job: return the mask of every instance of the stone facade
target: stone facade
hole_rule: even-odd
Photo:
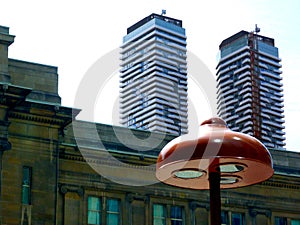
[[[209,225],[209,192],[172,187],[159,182],[155,177],[155,164],[157,156],[164,145],[175,137],[162,134],[107,125],[74,120],[79,110],[61,106],[57,88],[57,68],[49,66],[9,59],[7,55],[8,46],[13,42],[13,36],[9,34],[9,28],[0,27],[0,104],[0,166],[1,171],[0,184],[0,224],[14,225],[19,224],[45,225],[56,224],[63,225],[88,224],[89,214],[100,213],[102,224],[111,225],[107,218],[112,214],[106,203],[111,199],[116,199],[118,203],[118,211],[114,213],[120,225],[153,225],[155,206],[159,205],[164,208],[164,220],[167,225],[175,224],[172,212],[173,206],[178,206],[182,211],[182,224],[179,218],[176,224],[193,225]],[[244,225],[262,225],[281,224],[294,225],[296,220],[300,220],[300,153],[286,151],[270,150],[274,161],[275,175],[263,183],[238,189],[222,190],[221,197],[224,224],[235,224],[233,218],[237,215],[241,217]],[[101,208],[99,212],[91,211],[88,203],[91,197],[101,200]]]
[[[62,131],[74,118],[72,112],[76,114],[75,110],[60,105],[60,98],[58,94],[58,82],[57,68],[50,66],[16,60],[8,58],[8,46],[13,43],[14,37],[9,34],[9,28],[0,26],[0,129],[0,168],[1,172],[0,183],[1,190],[0,201],[0,224],[55,224],[57,205],[58,168],[59,162],[57,157],[59,150],[59,145]],[[30,175],[30,180],[24,178],[24,173],[25,169]]]

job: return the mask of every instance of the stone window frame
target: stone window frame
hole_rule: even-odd
[[[173,206],[177,206],[182,208],[182,225],[185,225],[188,214],[187,215],[188,211],[187,211],[189,208],[188,203],[184,201],[176,201],[174,202],[173,200],[159,199],[154,198],[150,200],[150,211],[151,225],[154,225],[154,210],[153,212],[154,205],[163,205],[165,208],[166,215],[165,216],[165,225],[171,225],[173,220],[172,221],[171,214],[171,207]]]
[[[222,213],[223,214],[224,213],[227,219],[226,220],[228,221],[224,221],[228,223],[222,223],[221,221],[222,225],[230,225],[234,224],[232,222],[232,214],[241,214],[242,216],[242,224],[239,225],[246,225],[246,212],[238,210],[222,210],[221,214]]]
[[[101,219],[100,224],[106,224],[107,214],[108,216],[109,212],[107,212],[107,200],[110,199],[114,199],[118,200],[119,204],[119,211],[118,213],[119,221],[118,225],[122,225],[122,222],[124,218],[124,210],[123,208],[125,204],[125,199],[124,195],[117,193],[102,191],[88,191],[88,189],[85,193],[84,202],[85,200],[85,213],[84,217],[87,225],[89,225],[88,220],[88,198],[91,197],[95,197],[100,198],[101,202]]]

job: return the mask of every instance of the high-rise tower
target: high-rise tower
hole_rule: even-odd
[[[283,106],[283,94],[280,59],[278,55],[278,49],[274,43],[274,39],[264,36],[258,35],[259,29],[257,26],[254,32],[241,31],[234,35],[222,41],[219,47],[220,51],[220,59],[217,67],[218,109],[218,115],[224,119],[232,130],[243,132],[258,138],[266,147],[279,149],[283,149],[285,145],[285,140]]]
[[[120,93],[120,123],[128,127],[168,133],[176,135],[187,133],[187,72],[186,49],[186,39],[185,30],[182,26],[182,21],[161,15],[155,14],[151,14],[127,29],[127,34],[123,39],[123,43],[121,47]]]

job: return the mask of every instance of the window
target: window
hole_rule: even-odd
[[[154,204],[153,207],[153,225],[165,225],[166,223],[166,209],[164,205],[158,204]]]
[[[89,196],[88,199],[88,224],[91,225],[99,225],[104,224],[106,219],[106,225],[119,225],[120,223],[120,201],[119,199],[111,198],[106,198],[104,197],[102,198],[94,196]],[[102,207],[103,203],[106,205],[105,209]]]
[[[88,224],[97,224],[95,225],[101,224],[101,199],[97,197],[88,196]]]
[[[275,217],[275,225],[287,225],[287,218],[281,217]]]
[[[296,220],[292,219],[291,221],[291,225],[300,225],[300,220]]]
[[[244,225],[244,215],[241,213],[232,213],[231,216],[231,225]]]
[[[31,205],[31,188],[32,172],[32,168],[27,166],[24,166],[23,168],[23,172],[22,189],[22,204],[27,205]]]
[[[228,221],[228,212],[226,212],[222,211],[221,214],[221,225],[228,225],[229,224]]]
[[[244,219],[244,214],[242,213],[230,212],[226,211],[222,211],[221,214],[221,224],[224,225],[243,225],[245,224]],[[230,222],[231,220],[231,224]]]
[[[172,206],[171,209],[171,225],[183,225],[183,208],[179,206]]]
[[[107,200],[106,204],[107,202],[106,209],[107,207],[106,216],[107,225],[119,225],[120,212],[119,201],[118,199],[107,199]]]
[[[175,225],[183,225],[184,223],[184,210],[182,206],[169,206],[161,204],[154,204],[153,207],[153,225],[164,225],[168,224]]]

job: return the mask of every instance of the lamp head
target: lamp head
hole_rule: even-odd
[[[272,159],[270,153],[264,145],[254,137],[239,132],[235,132],[228,129],[225,121],[220,118],[215,117],[205,121],[200,126],[197,138],[192,138],[188,135],[184,135],[176,138],[170,142],[163,148],[158,157],[156,175],[159,180],[165,183],[179,187],[195,189],[209,189],[209,175],[212,171],[220,173],[221,179],[220,184],[222,188],[233,188],[246,186],[261,182],[270,178],[274,172]]]

